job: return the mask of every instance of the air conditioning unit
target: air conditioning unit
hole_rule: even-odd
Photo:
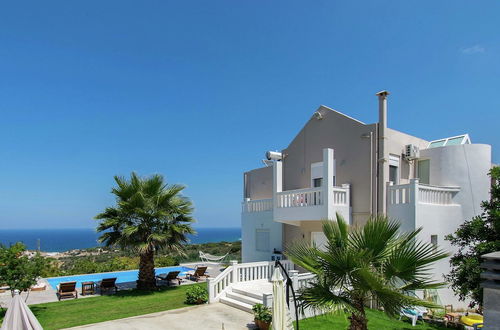
[[[404,157],[405,159],[409,161],[417,159],[420,157],[420,151],[417,145],[409,144],[405,146]]]

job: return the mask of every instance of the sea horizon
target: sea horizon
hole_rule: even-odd
[[[97,233],[94,228],[45,228],[41,229],[0,229],[0,245],[8,246],[17,242],[21,242],[26,245],[28,250],[36,250],[38,247],[38,240],[40,240],[40,251],[47,252],[62,252],[77,249],[83,249],[104,246],[96,241],[101,233]],[[195,227],[197,235],[188,235],[189,239],[188,244],[193,244],[212,243],[224,241],[237,241],[241,239],[241,227]]]

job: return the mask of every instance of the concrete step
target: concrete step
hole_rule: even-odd
[[[258,303],[262,303],[262,299],[257,299],[253,297],[234,292],[227,292],[226,295],[226,297],[236,300],[252,305],[252,306]]]
[[[219,301],[222,303],[227,305],[241,310],[250,313],[252,313],[252,305],[227,297],[221,297]]]
[[[242,295],[243,295],[259,300],[260,300],[261,303],[263,299],[263,294],[249,291],[237,288],[238,287],[232,287],[232,292],[235,293]]]

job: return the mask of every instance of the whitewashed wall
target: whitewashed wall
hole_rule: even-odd
[[[242,212],[242,262],[250,262],[271,260],[271,256],[274,248],[282,252],[283,242],[283,224],[278,222],[273,221],[273,211],[264,211],[262,212]],[[256,239],[255,234],[257,229],[270,229],[270,247],[268,252],[256,251]]]

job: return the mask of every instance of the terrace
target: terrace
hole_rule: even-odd
[[[58,278],[51,278],[49,279],[41,279],[41,283],[45,284],[45,290],[41,291],[31,291],[27,303],[30,305],[53,302],[57,302],[58,298],[56,293],[56,289],[51,285],[57,282],[52,281]],[[117,282],[118,291],[130,290],[135,289],[136,285],[135,279],[130,279],[130,281]],[[95,278],[96,281],[103,278],[115,277],[121,273],[126,273],[130,271],[117,271],[119,272],[106,273],[88,274],[87,277],[91,278]],[[221,271],[221,266],[218,264],[211,263],[207,264],[206,263],[208,275],[215,277],[219,275]],[[11,299],[10,291],[6,291],[0,294],[0,306],[6,307]],[[99,295],[98,291],[93,295],[82,295],[81,286],[79,282],[77,286],[78,295],[78,299],[85,298],[95,297]],[[195,270],[196,267],[201,265],[201,263],[185,263],[180,266]],[[181,285],[188,285],[197,283],[185,278],[184,278]],[[78,276],[74,276],[74,280],[78,282]],[[163,273],[164,271],[159,272]]]

